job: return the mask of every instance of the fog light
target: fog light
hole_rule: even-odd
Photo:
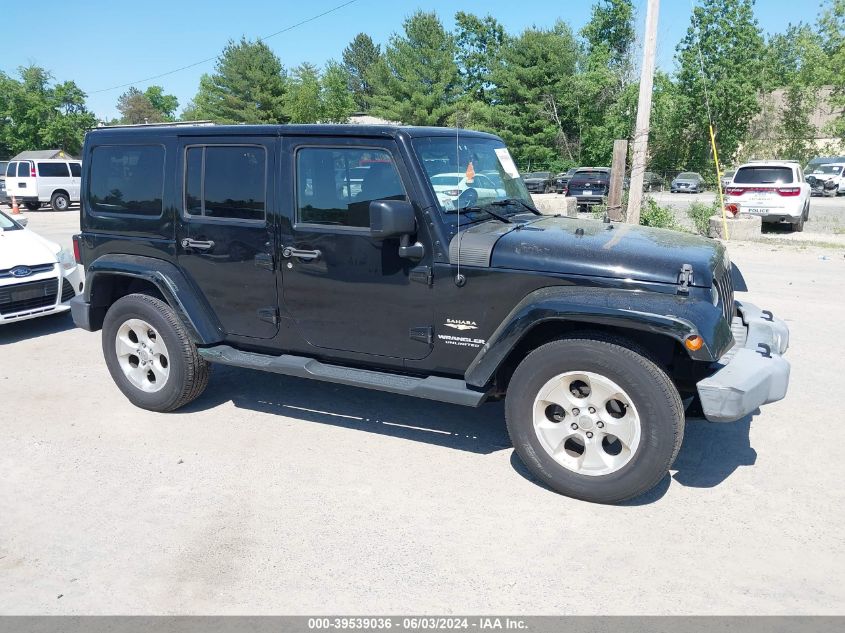
[[[685,339],[684,344],[687,349],[691,351],[697,351],[701,349],[703,345],[703,340],[700,336],[696,335],[692,335]]]

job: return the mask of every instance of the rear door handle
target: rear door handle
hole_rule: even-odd
[[[183,238],[181,242],[182,247],[186,249],[203,250],[209,250],[213,248],[215,244],[214,241],[208,240],[196,240],[189,238]]]
[[[321,256],[321,251],[317,250],[304,250],[291,247],[284,247],[282,251],[282,256],[285,258],[290,258],[294,257],[305,261],[318,260]]]

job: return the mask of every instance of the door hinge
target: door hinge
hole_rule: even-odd
[[[424,284],[428,286],[433,285],[433,271],[431,267],[427,266],[423,266],[412,269],[409,274],[409,277],[411,281]]]
[[[414,327],[410,329],[410,339],[431,345],[433,341],[433,326],[426,326],[424,327]]]
[[[689,288],[693,282],[693,269],[691,264],[683,264],[678,277],[678,283],[679,287],[678,292],[684,294],[689,294]]]
[[[270,323],[274,325],[278,325],[279,321],[279,309],[275,307],[259,308],[257,313],[260,320]]]

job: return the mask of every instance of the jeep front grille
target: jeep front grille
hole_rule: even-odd
[[[58,278],[29,282],[0,287],[0,314],[6,315],[46,307],[55,304],[58,291]]]
[[[721,304],[721,309],[726,320],[729,324],[732,323],[735,314],[734,295],[734,290],[732,280],[730,267],[726,268],[720,274],[714,277],[714,283],[716,286]]]

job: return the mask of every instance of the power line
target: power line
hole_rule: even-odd
[[[88,95],[97,94],[148,82],[186,70],[218,59],[221,55],[217,55],[156,75],[135,81],[89,92]],[[332,8],[268,35],[258,38],[258,41],[264,41],[271,38],[294,29],[323,17],[355,3],[359,0],[347,0],[347,1]]]

